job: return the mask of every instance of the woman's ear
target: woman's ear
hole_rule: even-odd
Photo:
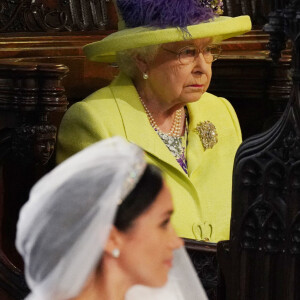
[[[112,226],[112,228],[110,232],[110,234],[106,242],[104,249],[105,252],[110,254],[112,255],[116,248],[117,249],[121,249],[123,244],[123,242],[122,233],[114,226]]]
[[[139,55],[136,55],[135,58],[136,65],[139,70],[141,73],[142,74],[147,73],[148,71],[148,64],[146,60]]]

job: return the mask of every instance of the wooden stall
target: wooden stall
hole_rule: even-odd
[[[250,138],[243,143],[238,150],[235,159],[233,177],[232,212],[230,241],[218,242],[218,259],[221,269],[220,292],[217,299],[238,300],[242,299],[247,300],[257,299],[266,300],[293,300],[300,299],[299,285],[300,277],[299,269],[300,255],[300,209],[299,205],[300,195],[300,40],[300,21],[298,17],[300,13],[300,0],[294,1],[276,1],[276,5],[265,28],[271,35],[270,40],[273,58],[278,59],[286,40],[290,40],[293,46],[293,53],[291,79],[293,83],[289,101],[282,116],[268,131]]]
[[[44,174],[54,167],[54,155],[57,129],[63,114],[69,105],[81,100],[94,91],[106,85],[119,73],[115,65],[88,62],[81,51],[83,45],[103,38],[117,29],[117,17],[111,0],[89,0],[83,1],[67,0],[23,0],[15,1],[1,0],[0,6],[0,171],[0,300],[22,299],[28,291],[22,273],[22,261],[14,247],[15,227],[20,207],[27,200],[30,187]],[[283,112],[289,96],[291,85],[289,75],[291,55],[288,46],[276,64],[269,57],[269,35],[262,30],[264,24],[268,22],[267,15],[274,8],[271,1],[251,0],[224,0],[225,15],[234,16],[242,14],[249,14],[253,22],[253,30],[245,35],[230,39],[222,43],[223,52],[221,58],[213,64],[213,78],[209,91],[219,96],[226,97],[234,106],[240,120],[244,138],[259,133],[272,125]],[[186,246],[211,300],[217,298],[218,274],[218,265],[216,255],[216,244],[187,240]]]

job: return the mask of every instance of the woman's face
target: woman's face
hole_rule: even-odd
[[[131,228],[124,233],[121,233],[123,241],[122,246],[118,260],[120,266],[124,272],[131,280],[133,284],[141,284],[153,287],[160,286],[166,283],[169,271],[172,266],[173,255],[173,251],[183,245],[182,241],[176,234],[170,220],[173,210],[171,195],[168,188],[164,185],[157,197],[149,209],[137,218]]]
[[[182,64],[178,59],[177,55],[171,52],[177,52],[187,46],[194,46],[201,50],[203,49],[211,43],[211,39],[206,38],[194,40],[170,43],[162,45],[159,50],[154,60],[147,65],[148,69],[146,71],[149,77],[146,84],[147,84],[151,91],[160,101],[167,102],[172,106],[178,104],[182,105],[199,100],[203,93],[207,90],[210,83],[212,74],[211,63],[206,62],[202,54],[197,57],[194,62],[187,64]]]

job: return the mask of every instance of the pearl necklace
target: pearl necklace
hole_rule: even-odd
[[[162,131],[157,124],[153,117],[151,113],[148,109],[141,97],[139,97],[142,104],[145,110],[150,123],[154,130],[174,137],[180,137],[181,130],[182,110],[183,109],[180,109],[176,110],[175,117],[173,121],[172,125],[169,132],[167,133],[162,132]]]

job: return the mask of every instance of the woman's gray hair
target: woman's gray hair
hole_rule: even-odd
[[[140,72],[140,71],[136,63],[136,57],[139,56],[139,57],[147,62],[152,62],[155,57],[157,53],[159,48],[162,45],[158,44],[160,45],[153,45],[145,47],[139,48],[130,49],[122,51],[117,52],[117,64],[122,72],[123,72],[128,76],[133,79],[137,77]]]

